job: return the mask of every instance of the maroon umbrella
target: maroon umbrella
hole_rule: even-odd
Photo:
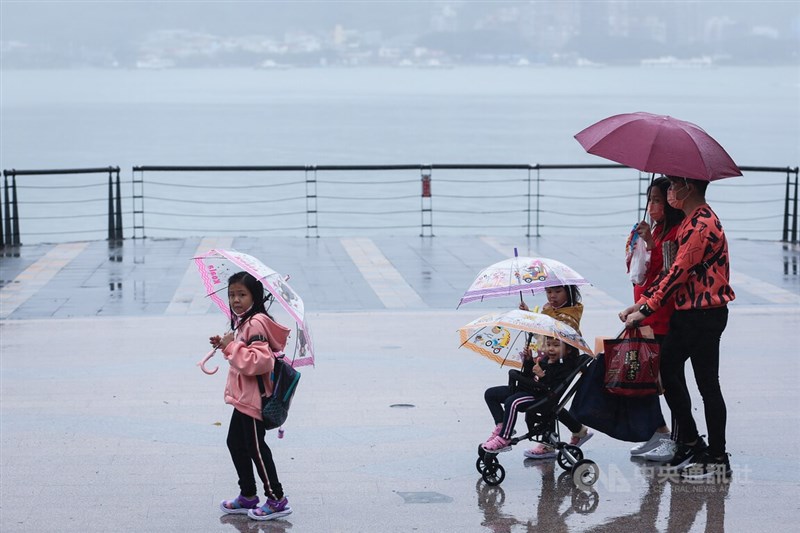
[[[642,171],[709,181],[742,175],[738,167],[724,149],[698,125],[668,116],[637,112],[611,116],[592,125],[575,135],[576,139],[588,152]]]

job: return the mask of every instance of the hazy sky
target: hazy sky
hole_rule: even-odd
[[[119,42],[125,42],[157,29],[186,29],[222,35],[266,34],[280,35],[288,29],[327,30],[338,24],[361,30],[380,30],[388,36],[405,33],[422,34],[430,30],[430,18],[446,5],[455,6],[464,19],[468,19],[503,6],[527,6],[532,2],[466,1],[456,2],[412,1],[315,1],[213,0],[209,1],[175,0],[168,1],[124,0],[0,0],[0,29],[3,41],[16,40],[28,42],[63,42],[112,45]],[[669,2],[646,0],[638,0],[637,9],[652,9],[655,14],[670,10],[692,9],[709,15],[728,16],[735,20],[773,26],[786,35],[800,33],[800,1],[752,0],[748,1],[674,0]]]

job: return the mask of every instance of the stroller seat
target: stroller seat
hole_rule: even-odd
[[[524,413],[528,432],[522,436],[512,437],[510,444],[512,447],[522,441],[528,440],[551,446],[557,450],[557,462],[563,469],[571,472],[574,484],[579,488],[588,489],[599,479],[599,467],[592,461],[584,458],[583,451],[578,447],[562,441],[560,437],[558,422],[559,413],[571,399],[577,390],[579,379],[583,372],[596,360],[587,354],[580,354],[577,366],[564,381],[545,396],[519,410]],[[499,485],[505,479],[505,470],[497,458],[498,454],[486,451],[479,444],[476,468],[488,485]]]

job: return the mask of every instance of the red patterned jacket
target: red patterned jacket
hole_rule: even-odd
[[[647,269],[645,280],[641,285],[633,284],[634,301],[638,301],[648,288],[659,281],[665,271],[663,247],[672,243],[676,244],[678,225],[671,228],[664,236],[656,225],[653,232],[654,246],[651,252],[650,262]],[[671,299],[661,302],[661,307],[650,316],[642,321],[640,325],[652,327],[654,335],[666,335],[669,328],[669,322],[675,307]]]
[[[670,270],[663,275],[658,282],[647,289],[637,303],[646,303],[651,309],[656,310],[673,295],[676,310],[720,307],[735,299],[735,294],[729,282],[730,270],[727,241],[720,220],[707,203],[697,207],[691,215],[685,218],[679,227],[677,235],[678,247],[676,258]],[[692,269],[704,263],[708,264],[708,268],[695,273]]]

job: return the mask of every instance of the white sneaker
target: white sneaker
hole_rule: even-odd
[[[638,445],[630,449],[631,456],[641,456],[650,451],[658,447],[664,439],[669,440],[669,433],[665,433],[655,432],[651,438],[646,442]]]
[[[668,438],[661,441],[661,443],[656,448],[641,455],[642,458],[649,461],[661,462],[663,463],[671,461],[673,458],[677,449],[677,444]]]

